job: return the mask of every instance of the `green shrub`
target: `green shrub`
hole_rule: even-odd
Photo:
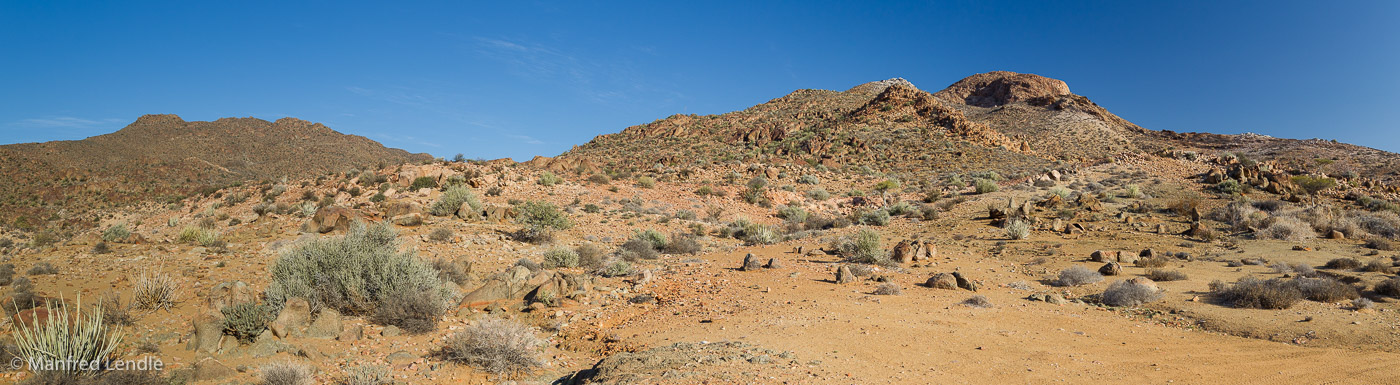
[[[974,180],[975,190],[977,194],[982,194],[994,192],[998,191],[999,188],[995,181],[987,179],[979,178]]]
[[[905,216],[916,212],[916,210],[912,204],[906,201],[901,201],[886,207],[885,210],[892,216]]]
[[[447,289],[442,285],[437,271],[425,262],[413,256],[412,251],[399,252],[396,234],[389,223],[381,223],[369,226],[357,221],[344,236],[313,239],[290,248],[279,257],[271,268],[272,279],[264,294],[268,305],[279,310],[288,298],[299,297],[306,299],[316,311],[323,307],[336,309],[345,314],[370,314],[381,303],[400,290],[417,291],[440,291],[442,299],[448,297]]]
[[[814,185],[820,183],[820,179],[815,176],[811,175],[804,175],[798,178],[797,183],[804,184],[809,184]]]
[[[652,188],[656,185],[656,180],[651,177],[643,176],[636,179],[636,186],[643,188]]]
[[[439,186],[435,178],[427,176],[418,177],[413,180],[410,185],[410,191],[416,191],[423,188],[435,188]]]
[[[604,185],[611,183],[611,178],[604,174],[592,174],[588,179],[589,182],[597,184]]]
[[[752,224],[744,229],[742,239],[746,245],[764,245],[773,244],[781,241],[781,236],[777,230],[771,226],[758,224]]]
[[[126,239],[130,234],[130,233],[125,224],[117,224],[110,227],[103,232],[101,238],[106,242],[118,242]]]
[[[631,263],[622,259],[615,258],[605,262],[596,274],[606,277],[628,276],[633,274],[634,270]]]
[[[551,203],[535,201],[524,202],[517,206],[518,215],[516,219],[517,223],[525,226],[520,235],[523,239],[531,241],[542,241],[548,239],[554,231],[567,229],[572,227],[572,223],[564,212]]]
[[[123,339],[123,333],[104,323],[105,309],[101,303],[90,309],[83,309],[80,296],[72,307],[63,301],[49,303],[46,307],[50,309],[48,322],[32,325],[24,323],[15,323],[13,336],[17,352],[16,356],[31,364],[30,368],[39,376],[48,375],[89,377],[99,374],[116,356],[116,351]],[[96,363],[96,365],[73,365],[74,362]]]
[[[825,190],[821,188],[815,188],[808,191],[807,196],[814,200],[820,201],[824,201],[830,198],[830,193]]]
[[[1232,179],[1227,179],[1218,183],[1213,187],[1219,192],[1232,195],[1244,193],[1244,187],[1239,181]]]
[[[544,265],[549,268],[558,268],[563,267],[570,268],[579,266],[579,255],[576,251],[566,248],[558,247],[549,250],[544,255]]]
[[[597,213],[601,211],[601,207],[596,204],[591,203],[584,205],[584,206],[582,210],[587,213]]]
[[[387,200],[387,196],[384,193],[380,192],[381,193],[377,193],[369,198],[369,201],[374,203],[381,202]]]
[[[881,247],[880,235],[872,230],[864,229],[851,236],[842,237],[834,241],[830,248],[834,250],[848,262],[874,264],[889,264],[889,258]]]
[[[889,224],[891,218],[889,213],[882,209],[878,210],[864,210],[857,212],[857,217],[856,222],[860,224],[876,226],[884,226]]]
[[[432,215],[441,216],[446,216],[455,214],[465,202],[473,211],[478,212],[481,210],[481,204],[473,192],[466,185],[458,185],[449,188],[439,196],[439,197],[431,206],[429,211]]]
[[[437,242],[446,242],[452,239],[454,233],[450,229],[443,227],[439,227],[430,232],[428,236],[429,240]]]
[[[1291,178],[1292,182],[1305,190],[1308,194],[1313,195],[1318,193],[1335,187],[1337,183],[1334,179],[1325,177],[1308,175],[1298,175]]]
[[[897,189],[900,185],[897,180],[889,179],[885,180],[877,183],[874,187],[875,190],[881,193],[884,193],[890,190]]]
[[[544,186],[553,186],[563,182],[563,179],[548,171],[543,171],[539,176],[537,180],[537,184]]]
[[[266,329],[268,324],[272,319],[271,314],[265,306],[253,303],[240,303],[225,307],[221,311],[224,317],[224,333],[235,337],[242,343],[251,343]]]
[[[644,241],[651,246],[652,250],[660,250],[664,248],[668,242],[666,235],[656,230],[649,229],[644,231],[639,231],[635,233],[633,239],[638,239]]]
[[[809,215],[805,209],[795,205],[789,205],[778,208],[776,216],[789,222],[794,222],[798,223],[805,222]]]

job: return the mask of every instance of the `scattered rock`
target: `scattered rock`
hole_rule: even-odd
[[[844,284],[856,281],[856,276],[852,273],[848,266],[842,265],[838,267],[836,273],[836,277],[835,279],[837,284]]]
[[[356,221],[363,220],[363,216],[358,212],[348,208],[336,206],[327,206],[317,210],[309,223],[311,229],[319,233],[327,233],[333,231],[343,231],[348,230],[350,225]]]
[[[235,280],[220,283],[214,286],[211,290],[208,301],[208,310],[219,317],[222,317],[222,309],[226,307],[242,303],[251,303],[257,300],[257,295],[250,286],[243,282]]]
[[[213,353],[218,352],[223,335],[223,320],[206,313],[199,316],[191,320],[191,326],[193,329],[193,337],[187,347],[189,350],[193,350],[199,353]]]
[[[395,326],[392,325],[385,327],[381,334],[382,336],[387,337],[394,337],[402,335],[402,330]]]
[[[925,284],[926,287],[938,289],[955,290],[958,288],[958,281],[952,274],[944,273],[938,273],[928,279]]]
[[[1342,232],[1335,230],[1333,230],[1329,232],[1328,237],[1329,239],[1342,240],[1346,239],[1346,237]]]
[[[194,381],[209,381],[221,379],[237,373],[234,369],[211,357],[207,357],[194,364]]]
[[[1120,264],[1116,262],[1108,262],[1097,271],[1101,274],[1105,276],[1111,276],[1118,275],[1122,274],[1122,268]]]
[[[300,336],[304,334],[310,323],[311,316],[309,303],[303,298],[296,297],[288,299],[274,321],[270,323],[269,328],[278,338],[287,338],[290,336]]]
[[[753,271],[762,268],[762,264],[757,257],[750,253],[745,256],[743,261],[743,265],[738,269],[741,271]]]
[[[956,282],[957,287],[971,291],[976,292],[978,289],[978,284],[975,282],[965,277],[959,272],[953,272],[952,275]]]
[[[343,331],[343,326],[340,313],[333,309],[325,308],[320,311],[320,313],[307,329],[306,336],[311,338],[324,339],[329,339],[337,337]]]
[[[781,268],[782,266],[781,262],[776,258],[770,258],[766,265],[763,266],[766,268],[774,269],[778,268]]]
[[[342,341],[357,341],[363,338],[363,326],[358,325],[351,328],[347,328],[342,331],[336,338],[337,340]]]

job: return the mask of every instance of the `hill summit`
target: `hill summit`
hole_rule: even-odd
[[[12,223],[21,216],[31,223],[55,210],[79,211],[140,201],[178,198],[207,188],[260,179],[309,177],[329,172],[429,159],[428,154],[411,154],[402,150],[389,148],[364,137],[339,133],[321,124],[293,118],[283,118],[273,122],[252,118],[224,118],[213,121],[186,121],[173,114],[143,116],[119,131],[80,140],[0,145],[0,166],[13,179],[0,188],[0,207],[4,208],[6,223]]]

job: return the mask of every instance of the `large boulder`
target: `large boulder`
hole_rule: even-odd
[[[483,215],[484,219],[491,222],[504,223],[511,219],[515,218],[516,214],[513,208],[509,206],[491,205],[486,205],[483,209]]]
[[[856,276],[852,273],[848,266],[842,265],[837,268],[835,282],[838,284],[844,284],[856,281]]]
[[[958,283],[952,274],[944,273],[938,273],[929,278],[924,285],[930,288],[950,290],[956,290],[958,287]]]
[[[1108,262],[1097,271],[1102,275],[1107,276],[1111,276],[1118,275],[1122,274],[1122,269],[1121,265],[1117,262]]]
[[[193,350],[197,353],[206,353],[213,354],[219,350],[224,328],[223,319],[206,313],[198,316],[191,320],[191,326],[193,330],[192,337],[187,346],[187,350]]]
[[[341,334],[343,327],[340,313],[333,309],[323,308],[320,313],[307,329],[306,334],[307,337],[321,339],[331,339],[335,338]]]
[[[305,299],[297,297],[288,299],[274,321],[270,323],[269,328],[275,336],[282,338],[286,338],[290,336],[303,336],[310,324],[311,318],[310,305]]]
[[[742,271],[754,271],[758,270],[762,268],[762,263],[759,258],[749,252],[745,257],[739,270]]]
[[[910,240],[904,240],[897,243],[891,252],[891,261],[899,263],[909,263],[914,260],[915,248]]]
[[[418,213],[422,212],[421,206],[411,202],[402,202],[393,202],[384,204],[383,209],[384,216],[390,218],[397,217],[402,215]]]
[[[521,299],[533,289],[542,284],[549,279],[550,273],[542,271],[537,275],[525,267],[516,265],[506,271],[495,275],[488,279],[485,284],[463,297],[458,306],[482,306],[502,300],[513,299]],[[535,283],[531,287],[531,282]]]
[[[348,208],[336,206],[328,206],[318,209],[309,223],[309,228],[319,233],[327,233],[333,231],[341,231],[348,230],[351,224],[357,221],[363,220],[363,216],[358,212]]]

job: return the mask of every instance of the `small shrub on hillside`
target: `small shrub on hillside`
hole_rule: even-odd
[[[884,210],[893,216],[906,216],[916,212],[915,207],[910,203],[906,201],[901,201],[891,205],[887,206]]]
[[[302,365],[284,362],[278,362],[262,366],[259,370],[261,381],[260,385],[309,385],[313,384],[313,379],[311,369]]]
[[[1028,238],[1030,234],[1030,226],[1025,220],[1012,220],[1007,225],[1005,230],[1008,237],[1014,240],[1023,240]]]
[[[32,266],[27,272],[28,275],[49,275],[58,274],[59,272],[58,268],[48,262],[40,262]]]
[[[638,187],[645,188],[649,189],[655,187],[656,181],[653,177],[643,176],[636,179],[636,184]]]
[[[130,232],[127,228],[125,224],[115,224],[102,232],[102,240],[106,242],[119,242],[124,240],[130,236]]]
[[[355,367],[349,370],[347,376],[336,384],[338,385],[392,385],[395,383],[392,375],[384,366],[369,365]]]
[[[538,351],[545,343],[535,336],[532,329],[516,321],[497,318],[485,318],[449,337],[443,350],[444,358],[452,362],[474,366],[489,373],[499,374],[527,372],[544,365],[544,361],[538,357]]]
[[[485,195],[488,196],[501,196],[503,192],[503,188],[500,186],[492,186],[486,190]]]
[[[554,231],[564,230],[573,226],[567,215],[556,206],[550,203],[544,202],[531,201],[522,203],[517,206],[518,214],[516,222],[525,226],[520,237],[528,241],[536,242],[549,239]]]
[[[1394,274],[1395,270],[1392,265],[1394,264],[1387,258],[1384,258],[1373,260],[1360,268],[1361,271],[1370,272],[1376,272],[1386,274]]]
[[[1290,282],[1301,292],[1303,297],[1309,300],[1328,303],[1334,303],[1359,298],[1359,293],[1356,288],[1331,278],[1296,278]]]
[[[631,263],[621,258],[614,258],[605,262],[595,273],[601,276],[608,277],[629,276],[634,274],[634,269]]]
[[[1103,280],[1103,276],[1098,272],[1085,267],[1076,265],[1061,271],[1054,283],[1057,286],[1079,286],[1099,282]]]
[[[663,249],[666,245],[668,241],[666,235],[658,231],[651,229],[643,231],[639,231],[634,234],[633,239],[639,239],[649,244],[653,250],[658,250]]]
[[[576,251],[561,247],[556,247],[545,252],[544,257],[544,266],[548,268],[556,268],[565,267],[563,268],[576,267],[579,265],[579,255]]]
[[[1105,304],[1112,306],[1125,307],[1135,307],[1161,299],[1162,293],[1147,286],[1131,284],[1125,280],[1121,280],[1114,282],[1107,287],[1101,297],[1101,301]]]
[[[998,191],[999,187],[994,181],[986,179],[979,179],[974,179],[975,192],[978,194],[982,194],[994,192]]]
[[[900,185],[897,180],[889,179],[885,180],[877,183],[874,188],[877,192],[884,193],[891,190],[897,189]]]
[[[1324,266],[1324,268],[1333,269],[1356,269],[1361,267],[1364,263],[1354,258],[1345,257],[1341,258],[1336,258],[1328,261]]]
[[[450,229],[443,227],[439,227],[430,232],[428,239],[437,242],[446,242],[451,240],[454,234]]]
[[[1244,277],[1232,284],[1215,283],[1211,284],[1213,294],[1222,301],[1236,307],[1266,309],[1287,309],[1303,298],[1303,294],[1296,286],[1291,284],[1286,280],[1277,278],[1268,280],[1262,280],[1252,277]]]
[[[537,180],[537,184],[548,187],[564,182],[562,178],[548,171],[540,173],[540,174]]]
[[[134,318],[130,313],[132,306],[124,304],[119,294],[115,292],[110,292],[103,296],[101,304],[104,308],[103,323],[114,326],[128,326],[134,323]]]
[[[695,236],[683,233],[675,233],[663,249],[666,254],[697,254],[702,248]]]
[[[1291,178],[1292,182],[1305,190],[1308,194],[1313,195],[1336,186],[1336,180],[1331,178],[1308,175],[1299,175]]]
[[[856,213],[856,222],[860,224],[875,226],[884,226],[889,224],[891,218],[889,213],[882,209],[878,210],[863,210]]]
[[[428,176],[424,176],[415,178],[411,183],[409,187],[410,191],[416,191],[420,189],[427,188],[435,188],[439,186],[435,178]]]
[[[0,286],[5,286],[9,285],[13,283],[15,274],[14,265],[10,263],[0,264]]]
[[[147,310],[169,309],[174,306],[179,287],[168,274],[156,272],[155,268],[144,272],[138,276],[134,283],[132,303],[136,309]]]
[[[1244,193],[1244,186],[1238,181],[1234,179],[1227,179],[1221,182],[1220,182],[1214,186],[1215,190],[1225,194],[1234,195]]]
[[[824,189],[820,188],[814,188],[807,192],[808,197],[814,200],[819,201],[824,201],[830,198],[830,193]]]
[[[1376,250],[1386,251],[1390,251],[1395,249],[1393,243],[1388,240],[1381,238],[1377,237],[1373,237],[1368,239],[1364,245],[1364,247]]]
[[[777,211],[776,216],[789,222],[805,222],[809,214],[806,210],[798,206],[793,205],[781,206]]]
[[[1289,241],[1300,241],[1312,238],[1316,236],[1312,226],[1295,218],[1287,217],[1271,217],[1267,227],[1260,231],[1259,235],[1264,238]]]
[[[272,315],[265,306],[253,303],[239,303],[221,309],[224,319],[223,327],[224,333],[235,337],[242,343],[251,343],[266,329],[268,324],[272,319]]]
[[[1179,271],[1172,270],[1152,269],[1147,271],[1145,276],[1149,279],[1158,282],[1187,280],[1187,275]]]
[[[611,178],[604,174],[592,174],[588,179],[589,182],[596,184],[605,185],[611,183]]]
[[[619,251],[619,256],[628,261],[647,260],[657,259],[659,256],[656,250],[651,243],[645,240],[637,238],[632,238],[623,244]]]
[[[846,262],[873,264],[889,264],[889,258],[881,246],[880,234],[872,230],[865,229],[849,236],[842,237],[834,241],[830,248],[836,251]]]
[[[601,266],[605,252],[603,249],[591,243],[584,243],[576,248],[575,252],[578,256],[578,266],[590,269],[595,269]]]
[[[392,325],[412,334],[420,334],[435,330],[438,320],[446,313],[447,307],[446,299],[442,297],[442,292],[437,290],[418,291],[407,287],[401,287],[396,291],[391,293],[380,302],[376,307],[372,318],[375,323],[382,325]]]
[[[1400,298],[1400,277],[1396,277],[1381,282],[1375,285],[1374,289],[1376,293],[1396,298]]]
[[[801,184],[809,184],[814,185],[820,183],[820,179],[813,175],[804,175],[798,178],[797,182]]]
[[[436,216],[446,216],[456,214],[464,202],[474,211],[479,212],[481,209],[481,203],[469,187],[462,185],[459,185],[450,187],[440,195],[438,199],[430,206],[429,213]]]

